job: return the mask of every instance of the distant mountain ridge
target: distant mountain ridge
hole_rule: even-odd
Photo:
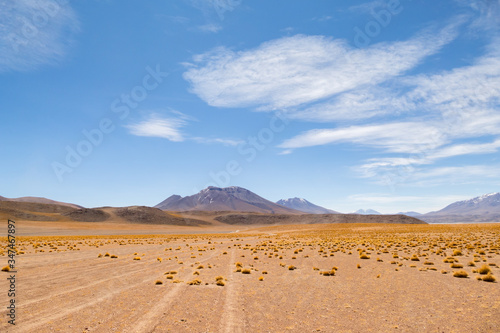
[[[422,215],[422,214],[417,212],[411,211],[407,212],[400,212],[396,214],[400,215],[404,215],[412,217],[417,217]]]
[[[479,196],[474,198],[453,203],[438,211],[432,212],[419,216],[420,219],[429,222],[439,222],[444,223],[452,221],[457,222],[500,222],[500,192],[496,192]]]
[[[276,204],[283,206],[303,212],[311,214],[338,214],[340,213],[314,204],[310,202],[305,199],[294,197],[296,198],[282,199],[276,202]]]
[[[355,212],[352,214],[369,215],[381,215],[381,213],[372,209],[368,209],[364,210],[365,209],[360,209]]]
[[[303,212],[279,205],[261,197],[254,193],[244,188],[234,186],[223,188],[210,186],[196,194],[190,196],[182,197],[178,195],[172,195],[154,207],[164,210],[171,211],[231,211],[250,212],[279,214],[302,214]]]

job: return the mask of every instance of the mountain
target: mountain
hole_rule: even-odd
[[[396,214],[399,215],[404,215],[412,217],[417,217],[422,215],[422,214],[417,212],[411,211],[407,212],[400,212]]]
[[[432,212],[419,216],[423,220],[430,222],[439,222],[443,223],[450,222],[493,222],[500,221],[500,193],[497,192],[483,195],[467,200],[460,201],[453,203],[438,211]]]
[[[64,206],[80,209],[84,207],[75,204],[56,201],[41,197],[30,197],[10,198],[0,197],[0,201],[11,201],[27,203],[46,204],[50,204]]]
[[[372,209],[366,209],[368,210],[360,209],[355,212],[352,214],[369,215],[380,215],[382,214]]]
[[[303,212],[311,214],[339,214],[338,212],[316,205],[302,198],[296,198],[282,199],[276,202],[279,205],[283,206]]]
[[[229,211],[252,212],[278,214],[302,214],[302,212],[273,203],[244,188],[234,186],[230,187],[222,188],[211,186],[194,195],[183,197],[176,195],[171,196],[162,202],[155,206],[155,208],[171,211]]]

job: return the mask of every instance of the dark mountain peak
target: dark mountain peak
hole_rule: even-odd
[[[173,195],[154,207],[164,210],[177,211],[206,210],[204,211],[236,211],[289,214],[298,214],[299,212],[276,204],[259,196],[245,188],[234,186],[222,188],[213,186],[210,186],[193,195],[185,197],[175,196]]]

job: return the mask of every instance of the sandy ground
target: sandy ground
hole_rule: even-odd
[[[500,332],[500,269],[494,265],[488,266],[497,278],[495,283],[479,281],[473,271],[485,264],[500,264],[500,224],[447,226],[329,225],[271,227],[235,234],[147,235],[129,236],[123,234],[139,229],[118,230],[123,236],[108,236],[114,229],[109,226],[102,227],[103,236],[87,236],[87,229],[60,229],[54,236],[18,238],[16,285],[16,327],[7,324],[8,272],[0,272],[0,332],[319,332]],[[446,258],[464,266],[469,278],[456,278]],[[215,285],[217,276],[223,276],[224,286]],[[320,272],[329,271],[335,268],[334,276],[323,276]],[[188,285],[195,279],[201,280],[201,285]],[[0,260],[6,264],[7,258],[4,252]],[[56,236],[73,232],[74,236]],[[365,253],[370,259],[359,259]],[[420,261],[410,260],[415,254]],[[155,285],[158,279],[164,284]],[[251,274],[243,274],[246,268]]]

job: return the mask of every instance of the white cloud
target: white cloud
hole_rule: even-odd
[[[438,150],[430,154],[429,153],[429,158],[434,160],[440,158],[445,158],[449,157],[465,155],[474,154],[483,154],[494,153],[498,151],[500,147],[500,139],[498,139],[490,143],[472,144],[461,144],[451,145]]]
[[[243,140],[239,140],[220,138],[215,138],[193,137],[183,132],[182,129],[188,125],[190,121],[196,121],[196,119],[190,116],[173,109],[169,109],[169,113],[174,115],[170,117],[162,116],[156,113],[153,113],[148,116],[147,119],[137,123],[124,126],[129,129],[130,134],[137,136],[163,138],[175,142],[181,142],[189,140],[202,144],[221,144],[225,146],[236,146],[244,142]]]
[[[426,57],[435,53],[443,46],[456,37],[456,25],[451,25],[436,33],[423,32],[408,41],[375,44],[367,48],[359,49],[349,46],[346,41],[322,36],[313,36],[297,35],[267,42],[254,49],[237,52],[222,47],[194,57],[194,65],[184,73],[184,78],[191,83],[191,90],[210,105],[222,107],[255,107],[265,110],[294,107],[319,101],[350,90],[368,85],[378,84],[402,74],[418,65]]]
[[[246,141],[240,140],[227,139],[219,138],[209,138],[197,137],[193,137],[192,140],[198,143],[207,144],[221,144],[225,146],[230,146],[234,147],[239,145],[245,142]]]
[[[358,126],[336,129],[318,129],[305,132],[283,142],[279,147],[287,149],[308,147],[313,146],[345,142],[382,149],[391,152],[405,152],[410,153],[422,147],[437,147],[444,143],[439,129],[429,124],[408,122],[406,123],[394,123],[375,125]]]
[[[498,19],[500,16],[500,0],[457,0],[455,1],[465,7],[469,7],[476,12],[476,17],[474,22],[473,27],[480,30],[498,30],[500,26]]]
[[[489,182],[489,179],[498,179],[500,176],[500,166],[496,165],[468,165],[470,166],[447,167],[441,167],[424,170],[418,170],[410,175],[408,176],[407,184],[424,185],[453,184],[464,184],[485,182]]]
[[[217,24],[208,24],[200,26],[199,25],[198,29],[203,32],[214,33],[216,33],[222,30],[222,26],[221,26]]]
[[[484,54],[468,65],[430,74],[407,75],[429,56],[438,53],[442,47],[456,38],[459,30],[466,22],[469,29],[478,22],[460,15],[453,23],[436,32],[423,31],[407,41],[374,44],[362,49],[351,48],[346,41],[320,36],[297,35],[270,41],[252,49],[237,52],[223,47],[194,57],[183,76],[191,85],[191,90],[210,105],[220,107],[249,107],[259,111],[281,109],[288,118],[317,122],[343,121],[334,128],[311,129],[286,140],[278,146],[284,149],[280,154],[289,154],[294,149],[322,145],[344,143],[372,148],[380,153],[380,157],[370,159],[354,169],[364,177],[371,177],[382,183],[387,176],[416,184],[440,182],[438,173],[444,172],[442,177],[448,179],[457,172],[452,181],[467,182],[467,177],[491,179],[492,170],[473,166],[454,169],[429,168],[437,160],[457,156],[496,153],[500,148],[500,44],[497,34],[491,34],[491,43]],[[361,8],[350,8],[355,11],[368,10],[382,3],[374,0]],[[487,11],[481,9],[483,18],[494,10],[489,7]],[[361,122],[377,117],[369,126]],[[482,170],[486,176],[479,176]]]
[[[72,41],[73,34],[79,30],[79,22],[70,4],[61,4],[53,0],[43,0],[33,1],[25,0],[13,1],[1,0],[0,4],[1,8],[0,15],[0,72],[13,70],[18,71],[32,70],[43,64],[55,64],[65,56]]]
[[[347,10],[348,11],[354,12],[359,14],[360,13],[370,13],[377,7],[387,7],[387,1],[381,0],[375,0],[368,2],[357,5],[350,6]]]
[[[288,155],[292,153],[294,151],[291,149],[286,149],[288,150],[284,150],[278,153],[280,155]]]
[[[180,142],[186,140],[180,129],[188,123],[185,120],[177,118],[163,118],[155,114],[151,114],[148,119],[140,122],[139,123],[126,126],[129,130],[131,134],[138,136],[151,137],[155,137],[164,138],[174,142]]]

